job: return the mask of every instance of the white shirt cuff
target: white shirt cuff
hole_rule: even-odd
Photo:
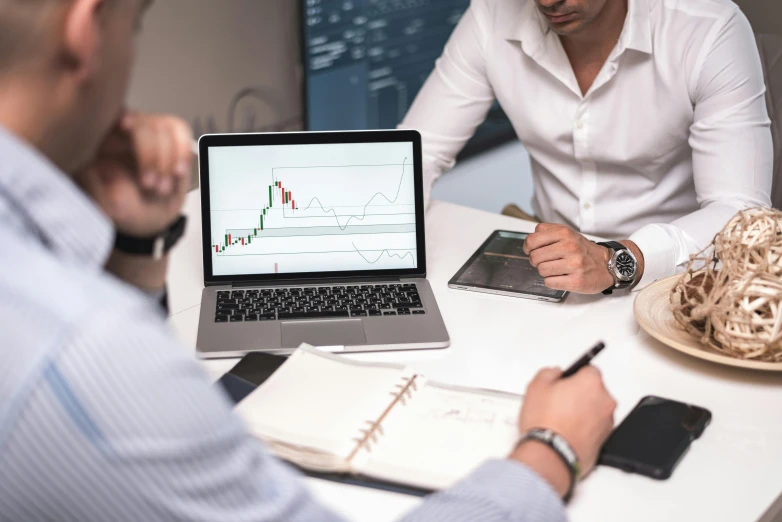
[[[639,290],[655,281],[675,274],[677,268],[676,257],[676,244],[662,225],[647,225],[630,236],[629,240],[634,242],[642,252],[644,260],[644,272],[639,282],[633,290]]]

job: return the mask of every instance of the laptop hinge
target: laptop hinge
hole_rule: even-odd
[[[393,282],[394,281],[401,281],[403,278],[399,276],[393,276],[379,277],[360,277],[338,278],[296,279],[265,281],[239,281],[231,283],[231,287],[238,288],[252,286],[280,286],[303,285],[333,285],[385,281]],[[405,277],[405,279],[415,279],[424,278],[424,276],[419,276],[418,275]]]

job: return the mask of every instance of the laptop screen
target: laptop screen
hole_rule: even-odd
[[[416,211],[416,187],[414,145],[412,141],[397,142],[280,144],[228,146],[208,146],[208,220],[211,236],[211,273],[215,277],[290,274],[381,271],[404,271],[419,268]]]

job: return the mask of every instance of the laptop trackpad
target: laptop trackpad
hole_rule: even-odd
[[[282,348],[296,348],[305,343],[315,346],[340,346],[365,345],[367,341],[361,319],[348,319],[344,320],[312,321],[288,322],[281,322]]]

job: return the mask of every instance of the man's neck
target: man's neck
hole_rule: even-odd
[[[66,155],[57,152],[67,149],[62,140],[57,138],[58,133],[54,130],[57,126],[53,100],[45,83],[34,79],[30,81],[0,81],[0,125],[5,129],[23,141],[28,143],[62,169],[67,169]]]
[[[623,29],[628,10],[627,4],[628,0],[607,0],[603,10],[584,30],[576,34],[564,36],[560,36],[563,47],[573,65],[588,62],[600,61],[601,65],[608,57],[618,41]]]

